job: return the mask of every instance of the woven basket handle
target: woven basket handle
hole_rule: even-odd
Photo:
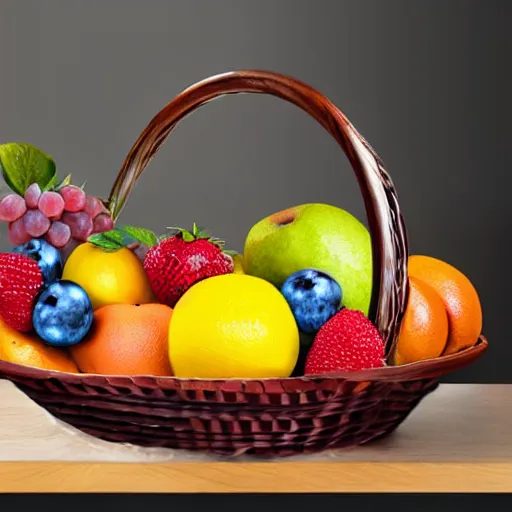
[[[373,285],[369,316],[385,339],[388,355],[394,347],[406,304],[408,290],[407,269],[408,249],[405,225],[400,211],[395,188],[379,157],[338,108],[315,89],[295,79],[275,73],[249,70],[222,74],[204,80],[186,89],[169,103],[153,118],[132,147],[119,172],[108,199],[108,206],[115,222],[122,210],[138,178],[178,122],[202,105],[222,95],[238,93],[261,93],[273,95],[295,104],[314,118],[333,136],[348,158],[356,175],[364,200],[372,242],[373,260]]]

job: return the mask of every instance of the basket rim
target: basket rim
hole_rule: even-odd
[[[451,373],[474,362],[488,349],[489,344],[487,339],[482,333],[474,345],[456,353],[439,357],[396,366],[389,366],[353,372],[338,372],[281,378],[187,378],[172,376],[158,376],[141,374],[133,375],[109,375],[89,373],[72,373],[55,370],[48,370],[6,361],[0,359],[0,379],[12,376],[41,380],[54,379],[71,384],[99,385],[100,380],[122,386],[122,382],[145,383],[152,382],[158,385],[165,382],[172,382],[183,388],[190,384],[194,387],[211,384],[221,385],[227,383],[234,385],[243,385],[247,383],[262,382],[305,383],[331,381],[348,381],[357,382],[361,381],[384,382],[408,381],[435,378]]]

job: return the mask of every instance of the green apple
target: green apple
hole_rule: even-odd
[[[311,268],[327,272],[340,284],[343,294],[342,303],[346,308],[359,310],[368,316],[372,287],[372,250],[370,234],[365,226],[349,212],[334,206],[318,203],[310,203],[289,208],[275,213],[261,220],[251,228],[245,240],[243,265],[246,273],[267,280],[279,288],[288,276],[299,270]]]

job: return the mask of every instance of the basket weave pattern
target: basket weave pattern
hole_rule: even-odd
[[[282,379],[245,380],[214,380],[145,376],[108,376],[54,372],[0,361],[0,378],[9,379],[33,400],[59,419],[87,433],[105,440],[146,446],[203,450],[222,455],[284,456],[362,444],[389,434],[397,428],[425,396],[436,389],[440,377],[472,363],[487,349],[487,340],[482,335],[476,345],[459,353],[403,366],[393,366],[357,372]],[[385,340],[387,356],[391,354],[397,339],[408,295],[407,265],[408,253],[406,232],[394,186],[379,157],[339,110],[316,90],[294,79],[273,73],[254,71],[243,71],[215,76],[185,90],[161,110],[151,121],[131,149],[114,183],[107,205],[116,221],[139,176],[179,121],[203,104],[222,95],[242,92],[271,94],[291,102],[315,118],[338,143],[351,163],[364,199],[372,241],[374,278],[369,316]]]
[[[461,354],[444,357],[437,365],[434,361],[419,362],[407,366],[366,371],[348,375],[241,381],[237,380],[209,381],[146,376],[128,377],[65,374],[24,367],[0,360],[0,375],[10,379],[29,397],[59,419],[90,435],[109,441],[130,443],[142,446],[202,450],[224,456],[249,455],[287,456],[362,444],[388,435],[398,427],[422,399],[438,387],[438,374],[446,374],[477,359],[488,346],[483,336],[477,345]]]
[[[191,386],[180,386],[180,380],[137,379],[113,378],[89,378],[87,382],[70,382],[57,378],[19,378],[12,375],[12,380],[30,397],[59,419],[73,425],[84,432],[105,440],[127,442],[143,446],[204,450],[221,455],[255,454],[260,455],[276,452],[282,456],[360,444],[389,434],[403,421],[422,398],[437,387],[436,379],[423,379],[401,382],[348,381],[341,379],[322,379],[307,381],[261,381],[235,382],[225,381],[217,386],[203,386],[199,380],[195,389]]]

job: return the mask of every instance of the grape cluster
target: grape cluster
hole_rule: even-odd
[[[64,248],[70,241],[85,242],[90,235],[107,231],[113,228],[113,222],[107,209],[99,198],[87,195],[81,188],[71,185],[65,186],[58,191],[42,191],[37,183],[33,183],[26,190],[24,197],[16,194],[9,194],[0,201],[0,221],[9,222],[9,240],[11,244],[17,246],[27,243],[30,239],[44,237],[47,242],[57,248]]]

